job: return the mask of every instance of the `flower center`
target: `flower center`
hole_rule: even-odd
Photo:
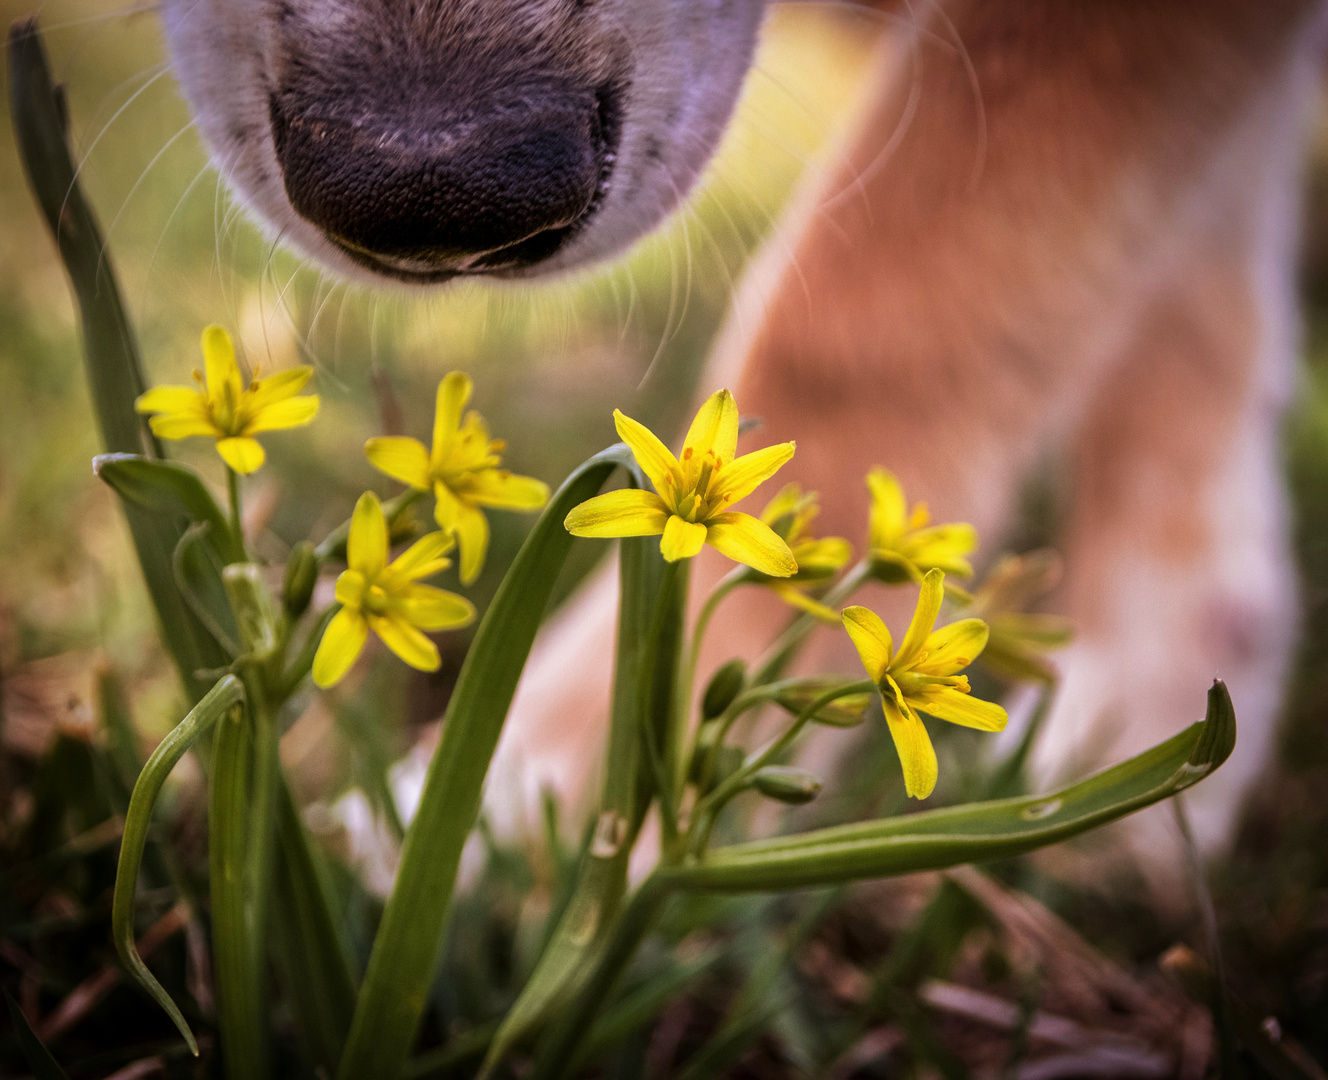
[[[377,584],[372,584],[366,590],[363,604],[366,612],[373,615],[380,616],[387,615],[390,599],[385,589]]]

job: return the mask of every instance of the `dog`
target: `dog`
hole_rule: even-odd
[[[1061,659],[1062,689],[1035,753],[1042,782],[1141,751],[1198,718],[1212,676],[1228,681],[1241,722],[1235,757],[1190,798],[1200,846],[1214,852],[1230,839],[1242,797],[1268,763],[1297,611],[1278,452],[1278,422],[1291,387],[1296,336],[1293,272],[1303,145],[1316,92],[1325,14],[1322,0],[1097,0],[944,0],[875,5],[893,20],[842,146],[806,182],[773,243],[746,276],[704,382],[731,386],[743,411],[763,418],[762,441],[798,440],[787,474],[822,494],[822,531],[862,539],[867,467],[887,464],[938,519],[972,521],[991,548],[1009,525],[1021,481],[1042,460],[1070,477],[1059,609],[1076,621],[1079,637]],[[362,280],[431,286],[462,275],[523,276],[567,270],[613,255],[655,227],[689,191],[715,148],[751,62],[762,0],[163,0],[174,67],[220,170],[276,235],[334,271]],[[583,659],[611,656],[615,577],[605,568],[559,613],[536,647],[491,773],[489,807],[500,827],[519,828],[546,786],[575,801],[589,788],[607,714],[609,665],[592,677]],[[756,631],[781,617],[771,596],[747,589],[716,618],[707,664],[760,650]],[[1137,847],[1154,866],[1175,865],[1174,826],[1155,813],[1136,828]],[[809,665],[852,665],[844,644],[828,634],[813,645]],[[699,595],[722,568],[700,559],[693,588]]]

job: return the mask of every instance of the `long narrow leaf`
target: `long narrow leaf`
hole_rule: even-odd
[[[11,27],[8,42],[10,108],[17,146],[30,183],[66,269],[79,310],[87,378],[103,442],[110,452],[161,457],[160,447],[134,409],[134,401],[145,389],[136,341],[121,300],[118,285],[96,221],[78,185],[65,134],[65,124],[35,20],[19,20]],[[224,666],[228,661],[184,603],[174,585],[171,562],[183,523],[127,506],[125,512],[151,598],[162,625],[164,641],[180,671],[192,701],[199,701],[212,682],[197,678],[196,671]]]
[[[369,1077],[391,1080],[399,1075],[411,1048],[443,942],[446,917],[463,845],[478,814],[482,785],[522,670],[557,577],[572,542],[562,523],[570,509],[595,494],[615,469],[631,459],[625,446],[614,446],[580,466],[555,494],[518,554],[479,627],[445,715],[441,740],[429,767],[417,814],[406,836],[396,883],[380,924],[338,1074],[344,1080]]]
[[[113,899],[112,927],[115,944],[122,961],[138,981],[164,1009],[184,1037],[194,1055],[198,1054],[197,1043],[186,1021],[169,995],[144,964],[135,946],[134,929],[135,891],[153,808],[162,786],[176,764],[197,738],[244,698],[243,686],[236,677],[228,675],[221,680],[186,717],[167,734],[142,769],[134,786],[125,820]]]
[[[588,960],[615,916],[626,886],[628,858],[646,809],[640,763],[642,694],[639,681],[653,603],[663,566],[658,543],[651,538],[634,538],[620,542],[620,594],[613,694],[604,787],[594,840],[582,859],[575,890],[535,968],[492,1041],[480,1077],[486,1077],[518,1041],[542,1021],[557,1003],[575,991],[577,980],[589,971]],[[638,487],[644,483],[639,475],[633,479]]]
[[[255,954],[250,928],[247,865],[249,860],[250,770],[253,747],[251,724],[246,716],[225,719],[218,725],[213,755],[209,813],[209,853],[214,979],[223,1060],[229,1080],[260,1080],[268,1074],[267,1028],[262,989],[262,965],[265,958]]]
[[[1210,774],[1226,760],[1235,744],[1235,715],[1225,685],[1218,681],[1209,691],[1207,718],[1161,745],[1071,787],[1049,795],[981,803],[815,831],[799,835],[715,849],[697,864],[662,872],[674,887],[730,891],[782,890],[901,874],[1009,857],[1067,839],[1182,791]]]
[[[276,820],[283,856],[275,861],[272,946],[305,1044],[314,1063],[333,1075],[353,1016],[356,987],[336,924],[333,920],[314,852],[310,847],[288,787],[281,783],[276,790]]]

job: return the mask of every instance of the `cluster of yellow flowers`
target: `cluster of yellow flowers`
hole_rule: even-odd
[[[880,694],[882,709],[901,759],[908,795],[925,799],[937,783],[937,758],[919,713],[977,729],[999,732],[1008,721],[1004,708],[973,697],[964,671],[986,648],[992,631],[982,618],[968,617],[934,630],[946,591],[945,575],[969,576],[977,535],[967,523],[931,525],[926,504],[909,507],[897,477],[878,467],[866,477],[871,497],[869,572],[880,581],[917,583],[918,605],[897,650],[882,618],[863,606],[836,611],[809,593],[845,568],[853,550],[843,537],[814,538],[809,529],[818,512],[817,496],[788,484],[757,517],[731,509],[792,459],[797,446],[790,441],[738,456],[739,414],[732,394],[725,388],[708,397],[690,427],[677,458],[646,426],[615,410],[615,427],[655,490],[621,489],[598,495],[571,510],[564,526],[580,537],[661,536],[660,551],[668,562],[691,558],[706,544],[750,569],[751,580],[772,589],[791,605],[827,622],[842,622]],[[482,569],[490,535],[484,509],[537,510],[548,501],[547,485],[500,468],[504,442],[492,439],[482,416],[466,409],[473,387],[468,375],[452,371],[438,385],[431,447],[405,436],[369,439],[364,452],[376,469],[418,491],[433,493],[437,528],[390,562],[389,526],[379,498],[369,491],[359,498],[349,527],[346,564],[334,587],[339,609],[325,630],[312,667],[315,684],[329,688],[347,674],[372,631],[402,660],[421,671],[438,669],[440,653],[424,632],[463,627],[475,618],[474,606],[463,597],[421,582],[451,565],[448,553],[459,547],[461,581],[470,585]],[[202,334],[206,374],[194,373],[199,387],[169,386],[150,390],[136,403],[160,438],[212,437],[227,468],[246,475],[266,460],[256,434],[308,424],[319,411],[318,396],[298,396],[314,372],[303,366],[244,384],[227,332],[214,325]],[[1004,614],[999,601],[1032,575],[1017,561],[1002,563],[993,586],[973,596],[956,589],[960,601],[1001,621],[1001,658],[1037,675],[1037,646],[1056,644],[1063,629],[1041,616]]]
[[[362,494],[352,516],[347,545],[347,568],[337,579],[335,593],[340,608],[324,632],[313,665],[314,682],[330,688],[346,674],[363,649],[370,629],[407,665],[430,672],[441,666],[437,647],[423,632],[464,627],[476,617],[472,603],[459,595],[419,582],[452,565],[446,554],[459,545],[462,583],[473,583],[483,566],[490,535],[482,507],[529,511],[541,508],[548,498],[547,484],[500,468],[503,442],[491,439],[482,417],[475,410],[462,414],[473,390],[469,376],[453,371],[438,386],[432,449],[411,438],[375,438],[366,442],[365,455],[378,469],[418,490],[433,492],[438,531],[427,535],[389,563],[390,535],[382,505],[373,493]],[[235,473],[250,474],[262,466],[266,455],[255,434],[309,424],[320,409],[317,395],[296,397],[313,375],[313,367],[301,366],[244,384],[228,332],[214,324],[202,333],[205,374],[194,372],[198,387],[168,386],[149,390],[135,403],[139,412],[151,414],[151,430],[161,438],[213,437],[220,457]]]

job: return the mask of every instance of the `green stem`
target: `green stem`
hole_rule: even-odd
[[[710,621],[721,602],[751,574],[746,566],[738,566],[715,585],[700,610],[693,628],[683,687],[683,708],[689,708],[690,696],[694,686],[703,642]]]
[[[803,613],[794,620],[767,650],[755,666],[756,672],[751,683],[758,686],[778,678],[784,671],[805,638],[816,626],[824,624],[819,619],[808,613]],[[853,567],[820,601],[826,606],[834,608],[847,599],[871,577],[871,565],[869,559],[864,559]]]
[[[228,465],[226,469],[231,531],[235,548],[241,552],[245,550],[243,528],[241,499],[238,474]]]
[[[562,1013],[544,1044],[539,1047],[533,1080],[560,1080],[576,1065],[578,1046],[589,1034],[605,1000],[653,924],[671,890],[662,878],[652,874],[642,885],[627,904],[594,969],[578,994]]]
[[[866,679],[836,687],[818,696],[801,712],[784,732],[761,749],[750,753],[741,766],[712,792],[698,801],[689,835],[688,852],[697,857],[704,851],[719,814],[730,799],[746,788],[757,771],[790,748],[800,733],[822,707],[842,697],[877,690],[874,680]]]
[[[640,670],[638,689],[641,698],[639,731],[647,762],[660,802],[661,827],[666,845],[677,836],[678,803],[676,778],[680,749],[677,745],[681,729],[685,729],[685,715],[678,702],[678,675],[689,572],[688,560],[679,560],[664,565],[654,604]]]
[[[250,834],[249,773],[253,747],[253,729],[243,714],[227,717],[218,724],[214,751],[209,818],[210,836],[209,845],[214,979],[217,1001],[217,1017],[227,1074],[231,1080],[260,1080],[268,1074],[267,1038],[262,977],[262,957],[254,952],[247,899]]]

